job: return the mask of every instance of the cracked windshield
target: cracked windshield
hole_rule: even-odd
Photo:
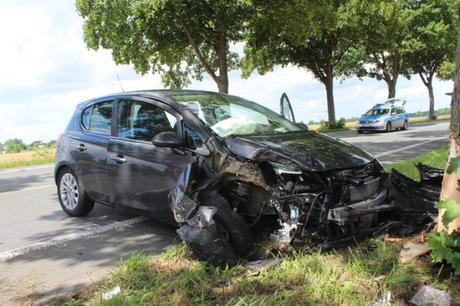
[[[283,118],[274,112],[268,109],[247,100],[235,97],[227,96],[219,96],[212,94],[194,94],[190,95],[178,95],[171,97],[184,106],[217,134],[222,137],[226,137],[232,135],[267,135],[302,131],[302,129],[296,125]]]

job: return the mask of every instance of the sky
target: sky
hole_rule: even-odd
[[[143,76],[136,74],[131,65],[118,66],[113,63],[110,50],[89,51],[82,39],[82,18],[75,12],[74,0],[0,0],[0,142],[13,138],[21,138],[27,143],[37,140],[47,141],[56,139],[64,130],[77,103],[91,98],[121,91],[118,74],[125,90],[157,89],[162,87],[159,75],[148,74]],[[254,72],[249,79],[242,79],[240,71],[231,71],[230,76],[230,94],[247,98],[279,112],[279,98],[284,91],[288,94],[298,121],[307,122],[311,120],[317,121],[327,118],[326,95],[324,86],[307,71],[296,67],[276,67],[274,71],[262,76]],[[334,95],[337,119],[342,117],[349,118],[358,116],[377,103],[383,102],[387,96],[387,89],[384,82],[373,79],[363,79],[352,78],[341,82],[335,81]],[[408,112],[428,109],[428,97],[426,88],[417,75],[410,80],[400,77],[397,86],[397,97],[407,98],[406,108]],[[435,109],[449,106],[451,98],[444,93],[452,91],[453,82],[434,80]],[[195,81],[187,88],[217,91],[216,85],[208,76],[201,82]]]

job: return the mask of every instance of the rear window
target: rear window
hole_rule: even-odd
[[[92,106],[90,106],[83,110],[82,115],[81,121],[82,125],[85,129],[89,130],[90,126],[90,118],[91,114]]]
[[[111,130],[112,109],[113,101],[104,102],[100,103],[94,105],[91,113],[89,131],[109,135]]]

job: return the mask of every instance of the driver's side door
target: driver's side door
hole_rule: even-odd
[[[191,158],[189,153],[175,149],[155,147],[152,143],[153,137],[162,132],[177,132],[180,137],[180,115],[167,105],[154,100],[139,98],[134,99],[124,98],[116,101],[115,110],[116,122],[114,128],[114,135],[111,139],[108,146],[108,170],[110,183],[112,190],[111,202],[117,205],[121,205],[152,212],[152,216],[160,218],[167,218],[166,222],[173,221],[168,202],[168,197],[170,190]]]
[[[291,104],[288,97],[286,93],[283,93],[280,99],[280,106],[281,112],[280,110],[281,116],[290,121],[295,123],[295,118]]]

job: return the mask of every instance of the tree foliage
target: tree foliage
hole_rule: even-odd
[[[405,56],[405,43],[410,32],[407,22],[407,10],[406,1],[402,0],[382,0],[368,1],[352,0],[350,7],[349,13],[358,16],[355,20],[360,33],[363,52],[356,56],[362,56],[361,61],[366,64],[364,74],[369,77],[385,81],[388,88],[388,97],[393,98],[396,94],[396,86],[399,76],[408,74]]]
[[[405,43],[405,55],[408,67],[411,73],[419,75],[424,85],[427,87],[429,95],[429,112],[428,116],[431,120],[434,116],[434,96],[432,82],[435,75],[442,64],[453,60],[455,53],[456,40],[452,38],[456,37],[457,13],[451,0],[412,0],[409,4],[407,22],[410,29],[408,37]]]
[[[452,61],[445,60],[441,65],[438,70],[437,77],[441,80],[451,80],[453,81],[455,77],[455,63]]]
[[[249,32],[245,49],[245,57],[243,61],[243,76],[248,77],[252,71],[256,70],[262,74],[272,70],[275,65],[285,66],[291,64],[311,71],[316,78],[323,83],[326,88],[328,105],[328,117],[330,122],[335,121],[335,114],[333,94],[333,78],[338,77],[344,77],[354,74],[358,64],[353,60],[357,57],[348,56],[355,50],[358,38],[352,14],[348,14],[350,1],[345,0],[285,1],[278,0],[272,1],[252,0],[256,12],[250,20]]]
[[[238,67],[239,59],[237,54],[229,51],[230,44],[239,42],[243,39],[245,20],[250,15],[250,8],[245,0],[218,0],[212,1],[194,0],[76,0],[76,7],[78,12],[84,19],[84,39],[88,47],[95,50],[99,48],[110,49],[114,60],[117,64],[133,64],[138,73],[145,74],[149,72],[161,74],[165,86],[179,88],[189,84],[191,78],[201,80],[204,73],[209,74],[216,84],[221,92],[228,92],[228,71]]]
[[[23,151],[27,149],[27,147],[24,142],[20,139],[16,138],[12,139],[9,139],[4,142],[4,147],[6,148],[6,152],[9,153],[17,153]]]

